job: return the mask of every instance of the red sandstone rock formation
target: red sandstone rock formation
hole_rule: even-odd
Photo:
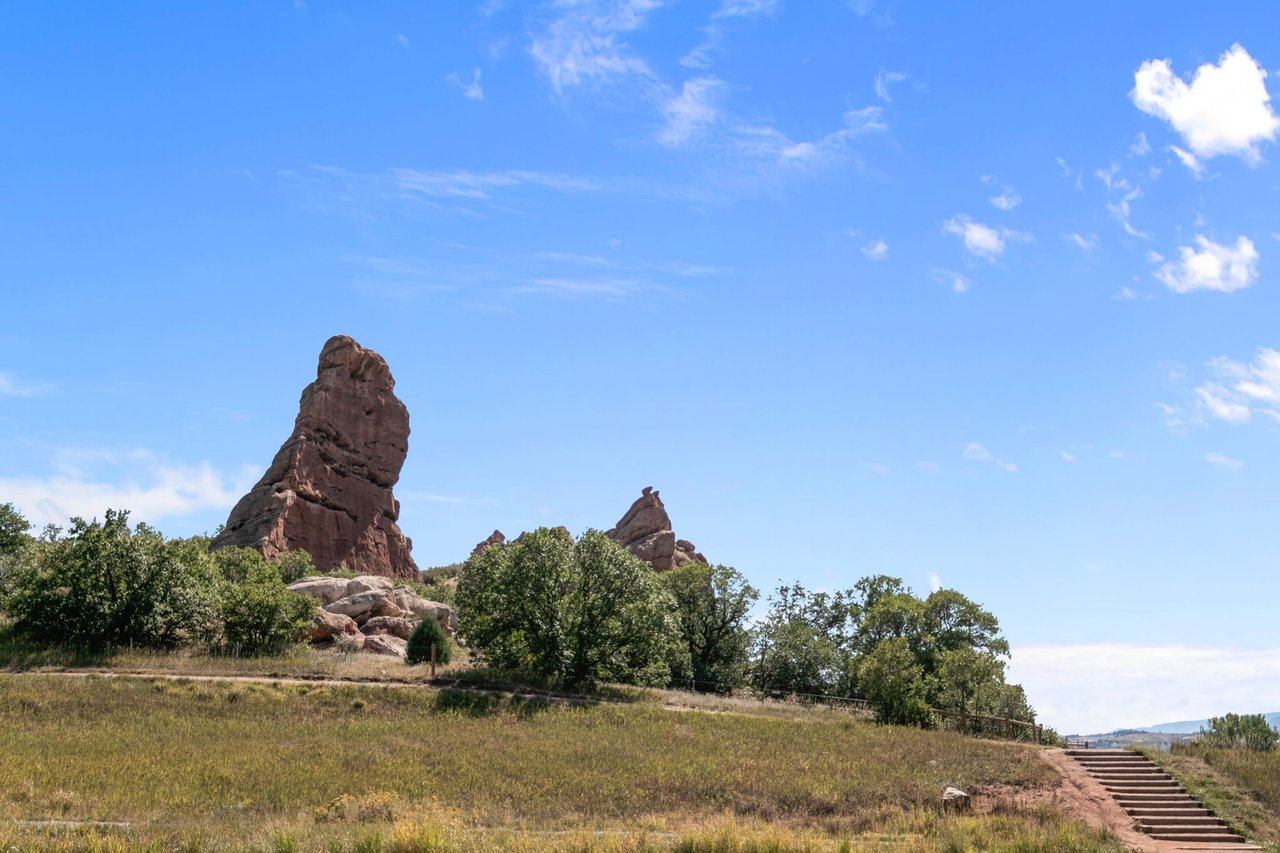
[[[606,532],[607,536],[653,566],[655,570],[664,571],[671,569],[689,560],[706,563],[705,559],[688,540],[677,540],[672,530],[671,523],[658,493],[650,486],[643,489],[642,496],[633,503],[614,528]]]
[[[394,380],[383,357],[345,336],[335,336],[326,343],[320,355],[317,378],[303,391],[294,429],[257,485],[237,503],[212,547],[251,546],[269,558],[295,549],[307,549],[319,569],[326,572],[342,565],[358,574],[418,579],[418,570],[411,555],[411,542],[398,528],[399,504],[391,494],[406,456],[410,422],[405,405],[394,395]]]

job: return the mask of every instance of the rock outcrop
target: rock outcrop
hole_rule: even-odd
[[[473,549],[472,556],[477,555],[491,545],[500,545],[506,543],[506,538],[501,531],[495,529],[491,535],[476,545]]]
[[[435,619],[447,637],[456,637],[457,619],[453,609],[442,603],[425,599],[408,586],[395,584],[392,579],[379,576],[362,576],[351,579],[324,577],[307,577],[288,585],[290,590],[316,599],[317,605],[312,624],[303,634],[304,638],[326,648],[341,640],[350,648],[381,654],[404,657],[404,642],[423,619]],[[374,642],[375,637],[389,638],[383,639]]]
[[[607,536],[653,566],[655,570],[666,571],[690,560],[706,563],[705,559],[688,540],[677,540],[671,526],[671,522],[657,491],[650,486],[644,488],[641,497],[637,499],[613,528],[606,532]]]
[[[259,482],[234,507],[223,530],[210,547],[239,546],[255,548],[268,558],[299,548],[309,552],[317,568],[327,572],[341,566],[362,574],[416,579],[419,573],[411,555],[411,543],[398,527],[399,505],[392,493],[407,453],[409,426],[407,409],[394,393],[395,382],[384,359],[347,336],[334,336],[323,346],[316,378],[302,393],[294,429]]]

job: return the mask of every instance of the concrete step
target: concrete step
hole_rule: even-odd
[[[1211,827],[1225,829],[1227,825],[1218,818],[1210,816],[1182,817],[1167,816],[1150,818],[1146,817],[1139,818],[1139,825],[1145,829],[1149,827]]]
[[[1175,809],[1158,809],[1142,807],[1125,807],[1125,812],[1135,819],[1140,819],[1158,820],[1168,818],[1191,817],[1216,817],[1209,809],[1202,807],[1197,808],[1187,807]]]

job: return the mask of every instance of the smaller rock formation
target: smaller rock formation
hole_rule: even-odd
[[[361,576],[349,580],[329,577],[308,577],[291,584],[288,589],[317,599],[317,604],[312,623],[303,634],[304,638],[320,647],[327,647],[339,641],[339,646],[404,658],[404,643],[423,619],[435,619],[447,637],[456,637],[457,619],[453,609],[444,604],[423,598],[408,586],[396,585],[392,579],[380,576]]]
[[[606,536],[626,548],[636,556],[650,563],[656,571],[669,570],[689,560],[706,563],[706,559],[689,540],[677,540],[671,526],[671,522],[657,491],[650,486],[643,489],[641,498],[637,499],[614,527],[606,532]]]
[[[495,529],[491,535],[481,542],[477,544],[471,553],[474,556],[480,553],[491,545],[500,545],[505,543],[506,538],[501,531]]]

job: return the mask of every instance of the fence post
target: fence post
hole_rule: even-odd
[[[431,646],[430,671],[431,677],[435,678],[436,674],[437,652],[437,644],[433,642]]]

